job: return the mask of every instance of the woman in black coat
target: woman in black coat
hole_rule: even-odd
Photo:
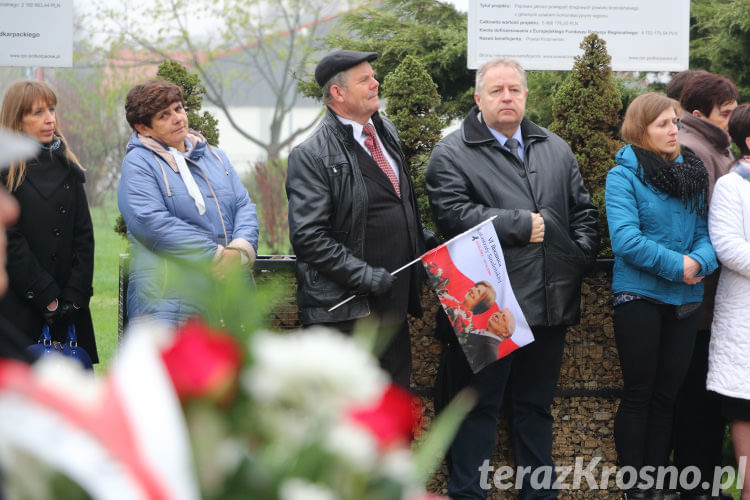
[[[27,336],[30,345],[37,341],[44,323],[49,324],[53,340],[65,341],[69,324],[75,323],[79,343],[97,363],[98,359],[89,305],[92,289],[94,250],[93,228],[83,185],[85,180],[83,170],[58,129],[55,111],[57,97],[44,82],[23,81],[12,84],[7,90],[0,111],[0,124],[10,129],[25,133],[39,142],[42,149],[34,159],[13,163],[8,171],[2,174],[3,182],[18,201],[21,211],[17,223],[8,229],[8,245],[7,268],[10,288],[0,302],[0,315],[12,323]]]

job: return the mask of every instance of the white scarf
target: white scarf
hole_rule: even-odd
[[[181,152],[170,146],[169,151],[175,159],[180,175],[187,189],[188,193],[193,199],[200,215],[204,214],[206,210],[205,202],[199,189],[188,167],[184,156]]]

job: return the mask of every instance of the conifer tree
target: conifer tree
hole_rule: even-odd
[[[409,169],[423,223],[435,231],[436,229],[427,197],[425,182],[425,172],[430,153],[441,137],[441,131],[446,124],[436,110],[439,106],[441,101],[436,85],[422,64],[414,56],[407,56],[394,71],[387,75],[384,82],[383,97],[387,99],[386,113],[393,122],[399,132],[402,147]]]
[[[576,57],[572,71],[555,96],[553,104],[555,119],[549,129],[561,136],[570,146],[578,162],[584,183],[600,213],[600,227],[602,234],[602,256],[611,256],[611,252],[606,221],[604,198],[604,189],[607,171],[614,165],[614,158],[622,143],[611,136],[611,132],[619,123],[619,112],[622,106],[621,96],[613,80],[610,63],[611,59],[606,50],[606,42],[593,33],[585,38],[580,46],[583,50],[583,55]]]
[[[376,2],[364,2],[364,7],[353,10],[342,16],[340,29],[333,31],[326,39],[325,44],[330,50],[342,48],[379,53],[379,58],[371,63],[378,76],[376,78],[382,83],[381,92],[385,92],[387,85],[385,79],[409,55],[416,57],[422,64],[437,86],[441,101],[437,112],[445,119],[463,118],[473,105],[473,92],[474,74],[466,69],[466,52],[467,14],[456,10],[450,3],[431,0],[384,0]],[[298,88],[309,97],[320,98],[321,92],[316,82],[311,78],[299,84]]]
[[[177,61],[165,60],[159,65],[157,76],[177,85],[182,89],[185,108],[187,112],[189,127],[202,134],[209,144],[218,146],[219,135],[217,119],[212,116],[209,112],[205,111],[201,114],[200,112],[206,89],[201,83],[198,75],[189,71]]]

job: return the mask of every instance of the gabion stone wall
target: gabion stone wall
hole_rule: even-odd
[[[617,499],[619,491],[615,487],[614,474],[601,490],[602,467],[615,467],[616,461],[613,433],[613,423],[622,382],[612,323],[611,262],[604,261],[597,265],[597,269],[586,276],[582,288],[582,318],[580,324],[568,329],[560,377],[552,409],[554,438],[553,453],[556,466],[570,466],[572,470],[566,480],[572,487],[568,490],[560,490],[560,499]],[[413,360],[412,388],[421,394],[427,415],[432,410],[431,391],[433,387],[441,350],[440,345],[431,335],[434,325],[434,313],[439,306],[433,293],[425,289],[423,303],[426,313],[424,319],[411,321]],[[497,442],[491,465],[496,468],[503,465],[514,465],[509,439],[508,419],[502,414],[497,436]],[[580,472],[592,463],[596,456],[598,460],[591,474],[596,480],[596,491],[590,490],[584,474],[579,474],[579,487],[574,489],[574,473],[578,459]],[[428,485],[431,491],[445,493],[446,469],[444,464]],[[503,491],[492,486],[487,497],[493,500],[515,499],[518,495],[514,487]]]
[[[602,467],[615,467],[616,461],[613,433],[613,422],[622,383],[612,324],[611,261],[600,261],[595,270],[586,275],[582,288],[582,319],[580,324],[568,329],[562,367],[556,395],[551,411],[554,418],[554,457],[557,467],[568,467],[572,469],[566,481],[572,488],[577,461],[579,471],[583,471],[594,460],[598,461],[591,474],[596,481],[596,491],[592,491],[584,475],[579,474],[579,487],[560,490],[561,500],[594,498],[605,500],[619,498],[614,483],[614,475],[601,489]],[[428,425],[433,415],[432,392],[439,364],[441,345],[433,336],[436,312],[440,306],[434,294],[425,284],[422,301],[424,318],[410,318],[413,364],[411,387],[422,399],[425,415],[424,426]],[[254,269],[254,276],[257,283],[272,279],[283,279],[285,292],[269,315],[269,327],[281,331],[299,328],[295,298],[296,286],[293,270],[294,260],[288,257],[260,256]],[[491,464],[495,468],[505,465],[514,466],[508,436],[508,422],[503,414],[498,430],[496,447]],[[445,493],[446,469],[444,463],[427,486],[432,492]],[[491,487],[488,498],[496,500],[517,498],[517,491],[512,488],[505,490]],[[122,327],[126,321],[122,312],[127,284],[127,273],[121,270],[120,297]]]

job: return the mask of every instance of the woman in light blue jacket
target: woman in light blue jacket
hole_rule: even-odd
[[[197,305],[186,300],[179,290],[167,286],[167,265],[159,256],[193,260],[213,260],[216,271],[221,274],[232,262],[250,268],[255,260],[258,238],[258,224],[255,206],[223,151],[209,145],[201,135],[189,128],[181,88],[160,79],[134,86],[129,92],[125,104],[127,120],[134,132],[127,147],[118,190],[118,204],[126,224],[131,247],[130,275],[127,302],[128,315],[131,320],[147,314],[172,323],[179,323],[200,311]]]
[[[706,223],[708,174],[699,158],[687,148],[681,148],[677,140],[679,106],[676,101],[655,93],[647,93],[636,98],[627,109],[621,132],[622,138],[630,143],[617,153],[615,166],[606,177],[606,211],[615,261],[613,277],[615,335],[624,381],[623,394],[615,420],[615,438],[620,466],[631,466],[641,473],[644,466],[667,466],[674,400],[688,368],[697,327],[697,312],[703,296],[702,277],[717,268],[716,257],[708,236]],[[658,492],[651,491],[640,483],[624,493],[624,500],[661,498]]]

